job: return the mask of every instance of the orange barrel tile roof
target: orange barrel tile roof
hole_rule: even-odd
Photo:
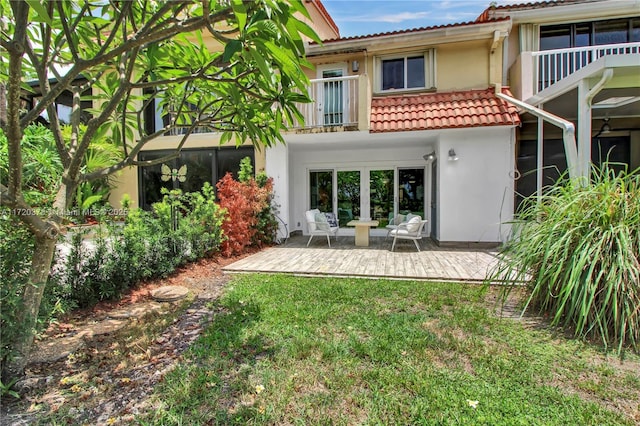
[[[438,129],[515,125],[520,125],[520,120],[517,108],[496,96],[493,87],[483,90],[474,90],[439,93],[406,94],[395,96],[381,96],[372,98],[370,132],[374,133]],[[503,87],[503,93],[512,96],[508,89]]]

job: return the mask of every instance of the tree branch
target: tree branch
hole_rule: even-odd
[[[22,63],[27,41],[26,32],[28,23],[29,5],[24,2],[10,2],[14,14],[15,26],[14,37],[7,49],[9,53],[9,61],[7,86],[8,90],[7,103],[8,107],[7,112],[8,161],[9,167],[7,197],[18,200],[22,198],[22,158],[20,144],[22,137],[22,129],[20,125],[20,113],[19,109],[22,79]]]
[[[56,2],[61,24],[66,38],[69,49],[73,58],[74,62],[78,62],[79,60],[77,47],[75,43],[68,25],[68,19],[65,13],[64,8],[65,3],[61,2]],[[79,14],[80,17],[83,14]]]
[[[26,225],[35,236],[43,237],[54,238],[58,235],[59,229],[56,223],[42,219],[39,211],[26,203],[22,197],[16,198],[12,195],[6,186],[0,184],[0,205],[9,208],[9,214],[19,217],[22,222]],[[50,212],[53,214],[56,212]]]
[[[141,138],[125,158],[119,162],[109,167],[89,173],[81,175],[80,180],[83,181],[90,181],[108,176],[129,166],[144,164],[142,165],[151,165],[158,164],[164,161],[156,162],[159,158],[152,163],[142,162],[138,162],[135,158],[145,145],[152,140],[163,135],[175,126],[166,126],[162,129],[157,131],[150,135]],[[171,159],[176,158],[186,141],[186,137],[184,135],[180,142],[174,150],[174,152],[166,157],[161,157],[164,159]]]
[[[108,103],[102,106],[102,111],[100,115],[90,120],[79,144],[77,152],[72,157],[72,161],[69,167],[70,177],[77,177],[83,157],[91,142],[95,133],[99,127],[115,110],[117,106],[130,89],[130,79],[135,67],[135,62],[139,49],[136,48],[122,56],[120,68],[121,70],[120,83],[118,88]],[[126,105],[123,109],[123,114],[126,114]],[[129,59],[129,63],[127,65],[127,59]]]
[[[176,84],[191,81],[197,78],[201,78],[209,80],[213,79],[205,74],[205,73],[208,68],[220,66],[222,63],[221,55],[213,60],[199,71],[197,73],[186,75],[182,77],[178,77],[161,80],[145,81],[141,81],[131,84],[132,89],[141,89],[159,87],[157,86]],[[219,75],[231,70],[235,66],[240,62],[235,62],[216,71],[212,76]]]
[[[113,29],[110,32],[106,40],[100,50],[98,51],[97,56],[102,55],[109,47],[115,38],[117,34],[119,28],[123,21],[126,14],[121,12],[117,17],[115,21]],[[130,9],[133,2],[127,1],[123,3],[125,10]]]
[[[229,7],[213,14],[207,18],[203,17],[191,18],[168,28],[159,28],[154,32],[147,34],[139,32],[122,44],[112,50],[104,52],[102,55],[96,55],[93,59],[82,60],[74,65],[63,78],[62,77],[49,93],[43,95],[42,99],[35,108],[29,111],[20,121],[21,129],[38,117],[48,104],[53,102],[70,84],[80,73],[88,68],[101,64],[107,63],[111,60],[134,49],[150,43],[163,41],[171,38],[179,34],[192,32],[202,28],[206,25],[207,19],[220,20],[224,20],[232,18],[233,14]]]

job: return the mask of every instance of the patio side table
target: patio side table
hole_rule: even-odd
[[[365,220],[353,220],[349,222],[348,221],[347,226],[355,227],[355,246],[365,247],[369,246],[369,232],[371,227],[376,227],[379,225],[379,221],[375,220],[363,221]]]

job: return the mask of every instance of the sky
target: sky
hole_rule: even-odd
[[[489,6],[492,0],[322,0],[323,4],[338,26],[342,37],[361,35],[407,29],[473,21]],[[518,0],[510,1],[497,1],[496,4],[515,4],[525,2]]]

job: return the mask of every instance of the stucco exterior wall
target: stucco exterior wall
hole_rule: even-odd
[[[436,203],[438,207],[437,219],[439,223],[437,239],[443,243],[452,242],[498,242],[506,240],[510,229],[505,223],[513,218],[513,171],[515,131],[509,127],[486,127],[484,128],[454,129],[442,133],[438,151],[438,193]],[[450,148],[455,149],[459,161],[448,161],[447,154]]]
[[[289,158],[288,150],[286,146],[281,143],[271,148],[265,150],[266,166],[265,170],[268,176],[273,177],[274,187],[274,197],[271,204],[277,207],[278,217],[282,220],[278,223],[280,230],[279,236],[286,237],[291,229],[290,222],[290,183],[288,166]]]
[[[425,168],[425,217],[430,221],[426,229],[430,229],[435,220],[436,239],[443,244],[499,243],[507,240],[511,228],[505,224],[513,218],[513,176],[515,129],[509,126],[465,129],[452,129],[439,132],[425,132],[421,134],[421,141],[407,144],[398,143],[392,134],[384,135],[385,144],[372,137],[370,143],[365,141],[360,148],[352,143],[347,147],[342,147],[339,141],[324,147],[319,143],[311,147],[305,147],[298,143],[292,146],[270,149],[267,155],[267,171],[274,177],[281,210],[281,217],[288,225],[289,232],[298,231],[307,232],[303,213],[309,208],[309,172],[313,170],[360,170],[364,172],[377,169]],[[423,155],[433,150],[437,152],[436,193],[432,194],[432,163],[424,160]],[[460,160],[448,162],[448,150],[454,148]],[[436,208],[436,217],[432,218],[429,208],[433,196]],[[372,235],[385,235],[385,230],[372,230]],[[350,228],[340,230],[341,235],[352,233]],[[363,187],[361,196],[366,197],[369,192]]]
[[[309,208],[309,170],[339,169],[350,170],[366,167],[373,169],[381,169],[398,167],[415,168],[425,168],[427,164],[422,157],[426,153],[428,148],[425,142],[425,147],[394,147],[392,140],[387,147],[371,148],[364,146],[360,149],[353,148],[343,149],[292,150],[289,155],[290,179],[290,192],[289,197],[291,201],[289,216],[289,231],[300,230],[306,233],[306,226],[303,213]],[[349,232],[349,229],[342,229],[341,233]],[[425,182],[425,187],[429,187],[429,183]],[[375,230],[371,233],[375,235]]]
[[[437,87],[438,91],[450,91],[485,88],[489,86],[490,82],[489,69],[489,48],[488,41],[484,40],[480,40],[466,43],[457,43],[440,45],[436,49],[437,77]]]
[[[305,2],[305,6],[310,15],[310,19],[300,15],[296,17],[306,23],[313,28],[322,40],[338,38],[339,34],[335,30],[326,20],[323,14],[320,13],[313,2]],[[303,40],[309,41],[309,38],[303,35]]]

